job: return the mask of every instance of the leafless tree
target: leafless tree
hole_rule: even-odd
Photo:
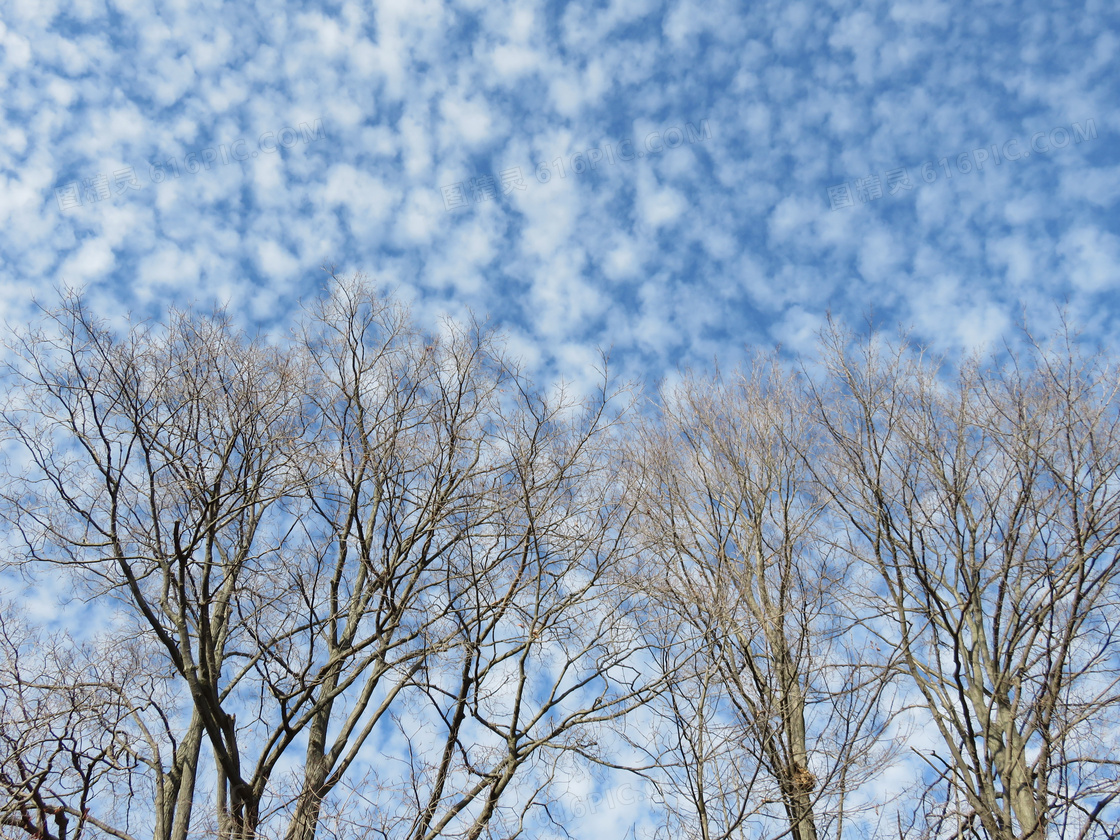
[[[265,653],[237,619],[241,597],[275,577],[286,535],[270,527],[266,515],[299,479],[291,460],[300,447],[303,415],[294,386],[299,374],[280,352],[237,335],[225,317],[173,313],[166,328],[135,326],[120,338],[92,317],[80,297],[71,295],[40,325],[18,337],[9,374],[17,383],[5,411],[6,430],[28,460],[27,478],[5,494],[6,515],[25,537],[27,562],[63,565],[79,573],[88,597],[113,598],[126,603],[186,687],[222,777],[224,829],[231,837],[252,832],[257,821],[263,785],[278,755],[266,752],[253,773],[243,766],[242,736],[229,705],[248,670]]]
[[[1005,362],[970,360],[946,370],[904,341],[892,346],[877,336],[859,339],[834,326],[823,334],[827,383],[815,391],[816,412],[831,441],[833,455],[813,462],[847,528],[849,549],[877,572],[879,613],[892,619],[890,627],[915,696],[940,738],[941,748],[920,753],[929,768],[929,786],[913,832],[930,837],[966,834],[1000,840],[1054,837],[1115,837],[1120,776],[1116,751],[1120,704],[1120,591],[1120,421],[1117,368],[1104,357],[1081,354],[1069,333],[1047,348],[1034,344]]]
[[[80,643],[64,633],[47,634],[30,624],[16,603],[5,603],[0,622],[0,734],[0,782],[5,796],[2,821],[7,828],[35,837],[76,840],[89,833],[129,839],[147,834],[164,840],[186,837],[201,730],[197,723],[180,727],[174,701],[164,689],[166,681],[134,641],[102,635]],[[151,787],[153,812],[130,808],[131,799]]]
[[[632,511],[614,468],[613,398],[605,378],[599,395],[579,404],[560,393],[550,399],[520,387],[513,389],[493,432],[503,467],[495,487],[501,513],[454,555],[459,574],[443,597],[460,642],[454,657],[424,672],[424,703],[416,720],[437,720],[436,732],[421,743],[422,728],[401,723],[409,742],[406,785],[384,833],[412,840],[432,840],[440,835],[469,838],[519,836],[528,816],[545,823],[556,771],[573,763],[612,764],[615,760],[604,725],[645,704],[659,689],[659,678],[642,670],[646,646],[634,623],[638,605],[623,585],[622,571],[633,552],[627,524]]]
[[[0,825],[5,837],[312,840],[322,834],[416,840],[533,837],[565,775],[598,767],[642,773],[664,796],[662,833],[708,840],[840,838],[872,801],[865,786],[893,754],[887,726],[901,701],[940,738],[899,834],[934,840],[954,832],[998,840],[1115,839],[1120,808],[1120,648],[1120,379],[1102,357],[1078,355],[1073,338],[1001,364],[968,361],[950,378],[910,347],[826,331],[822,374],[790,376],[775,359],[759,359],[729,378],[688,376],[641,419],[604,370],[598,393],[577,397],[531,383],[486,324],[448,321],[430,332],[361,277],[334,277],[288,336],[249,337],[223,313],[171,312],[164,323],[107,326],[74,294],[9,340],[0,430],[8,464],[0,494],[5,569],[41,578],[115,620],[94,636],[48,634],[6,609],[0,617]]]
[[[505,467],[492,441],[503,388],[513,379],[488,330],[447,323],[442,334],[424,336],[411,324],[406,310],[375,295],[367,283],[336,279],[332,296],[315,308],[297,343],[307,375],[305,388],[312,417],[311,444],[302,460],[304,494],[299,515],[301,558],[288,568],[288,587],[301,606],[294,616],[286,615],[291,597],[277,598],[280,609],[253,607],[262,638],[279,625],[311,621],[305,647],[274,652],[267,667],[282,704],[308,696],[319,698],[305,716],[308,735],[305,779],[287,837],[312,839],[322,801],[338,786],[371,734],[389,721],[393,708],[446,658],[458,659],[460,641],[445,593],[469,588],[470,572],[457,567],[455,557],[501,514],[501,500],[492,490]]]
[[[596,724],[644,701],[650,691],[631,665],[636,642],[613,571],[624,546],[625,509],[611,493],[606,392],[583,410],[564,397],[549,402],[503,355],[491,329],[449,322],[432,335],[418,331],[405,308],[383,297],[364,279],[332,277],[327,296],[310,308],[293,336],[271,343],[239,333],[224,313],[172,312],[165,325],[132,324],[117,332],[92,316],[81,296],[73,295],[12,341],[4,419],[5,435],[27,461],[3,490],[3,514],[24,544],[9,559],[29,570],[65,569],[82,598],[117,606],[143,637],[154,669],[182,687],[194,716],[177,731],[141,730],[134,760],[149,773],[163,836],[180,840],[208,817],[191,808],[195,792],[213,786],[214,830],[232,840],[282,833],[291,840],[313,839],[324,808],[341,824],[337,791],[354,792],[345,777],[355,769],[372,779],[366,792],[385,791],[369,816],[402,837],[481,833],[513,807],[514,782],[540,767],[544,753],[595,752],[586,735]],[[401,789],[387,768],[371,773],[368,746],[422,707],[431,726],[449,727],[433,765],[420,752],[406,760],[412,793],[423,792],[417,812],[402,822],[393,805]],[[553,687],[543,695],[533,668],[548,660]],[[296,747],[304,752],[294,786],[288,785]],[[468,673],[451,693],[445,677]],[[169,772],[158,749],[173,745]],[[142,695],[127,702],[149,710]]]
[[[0,791],[0,822],[4,836],[22,835],[60,840],[83,837],[86,828],[99,822],[90,809],[115,771],[128,773],[120,750],[121,725],[128,712],[113,695],[89,683],[87,669],[76,662],[81,653],[64,640],[47,639],[26,624],[14,603],[4,603],[0,621]]]
[[[669,835],[719,840],[765,834],[815,840],[823,832],[840,837],[849,794],[871,775],[873,758],[881,763],[889,746],[880,740],[888,716],[880,695],[887,675],[865,652],[858,620],[844,595],[850,586],[846,558],[830,549],[821,524],[824,501],[804,463],[816,445],[817,432],[799,386],[774,359],[759,358],[729,379],[688,377],[664,394],[653,419],[643,427],[633,458],[642,488],[641,510],[649,557],[635,584],[656,597],[660,610],[648,625],[660,641],[662,671],[672,679],[663,709],[669,735],[648,748],[663,768]]]

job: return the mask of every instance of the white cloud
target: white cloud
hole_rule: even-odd
[[[1092,225],[1074,229],[1065,234],[1057,245],[1057,253],[1062,256],[1066,274],[1075,287],[1083,291],[1096,292],[1111,288],[1120,288],[1120,237]]]
[[[60,279],[69,284],[76,286],[101,278],[115,265],[115,257],[107,241],[102,238],[90,238],[83,242],[74,253],[68,256],[62,264],[58,272]]]
[[[638,217],[646,224],[654,228],[660,228],[676,222],[688,208],[688,201],[680,191],[668,186],[657,186],[650,175],[644,173],[639,182],[637,201]]]
[[[259,266],[263,274],[273,280],[283,283],[293,278],[296,272],[300,267],[299,262],[293,255],[277,242],[271,241],[265,241],[257,244],[257,257]]]

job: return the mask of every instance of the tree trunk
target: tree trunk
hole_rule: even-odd
[[[328,704],[314,719],[309,729],[308,746],[306,756],[304,780],[294,814],[285,836],[286,840],[314,840],[323,799],[330,792],[325,786],[329,768],[325,755],[326,735],[331,713],[331,704]]]

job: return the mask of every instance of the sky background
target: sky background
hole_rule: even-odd
[[[323,286],[323,266],[368,274],[412,300],[422,323],[442,314],[486,313],[508,330],[513,350],[542,376],[589,380],[599,348],[610,349],[622,374],[652,380],[683,366],[735,361],[748,347],[811,350],[825,314],[904,327],[943,352],[996,341],[1025,316],[1039,333],[1050,330],[1063,303],[1092,339],[1109,343],[1117,328],[1120,277],[1119,8],[1113,0],[1086,3],[800,2],[446,2],[431,0],[361,4],[0,0],[0,316],[25,324],[30,300],[60,286],[85,286],[102,316],[157,315],[168,305],[227,303],[241,322],[272,329],[287,327],[299,302]],[[621,838],[641,805],[616,791],[608,806],[592,788],[573,786],[563,809]]]
[[[1063,302],[1091,335],[1107,340],[1116,329],[1120,250],[1120,146],[1117,142],[1119,11],[1115,3],[735,3],[620,0],[604,3],[398,1],[361,4],[5,0],[0,3],[0,269],[4,317],[18,324],[31,297],[59,285],[85,285],[102,313],[156,315],[169,303],[227,301],[240,319],[268,327],[287,326],[298,301],[322,286],[324,264],[368,274],[414,300],[422,322],[442,312],[487,314],[508,329],[513,347],[534,370],[581,380],[604,347],[624,373],[644,377],[739,356],[748,345],[808,350],[827,310],[857,324],[870,313],[883,325],[900,325],[942,350],[993,341],[1026,316],[1039,331],[1050,329]]]

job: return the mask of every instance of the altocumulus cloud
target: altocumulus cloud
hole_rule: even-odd
[[[315,290],[323,263],[376,275],[428,313],[490,312],[541,370],[580,378],[596,347],[611,347],[624,370],[650,377],[717,354],[731,359],[749,343],[806,347],[827,310],[856,320],[873,307],[879,319],[908,325],[937,347],[990,342],[1026,311],[1044,327],[1061,301],[1099,337],[1116,332],[1120,155],[1116,131],[1118,16],[1114,4],[813,2],[542,2],[192,3],[9,0],[0,19],[0,243],[6,316],[19,316],[32,294],[53,285],[86,284],[104,307],[156,311],[173,301],[229,301],[241,319],[283,324],[297,300]],[[1089,125],[1095,137],[1063,138]]]

